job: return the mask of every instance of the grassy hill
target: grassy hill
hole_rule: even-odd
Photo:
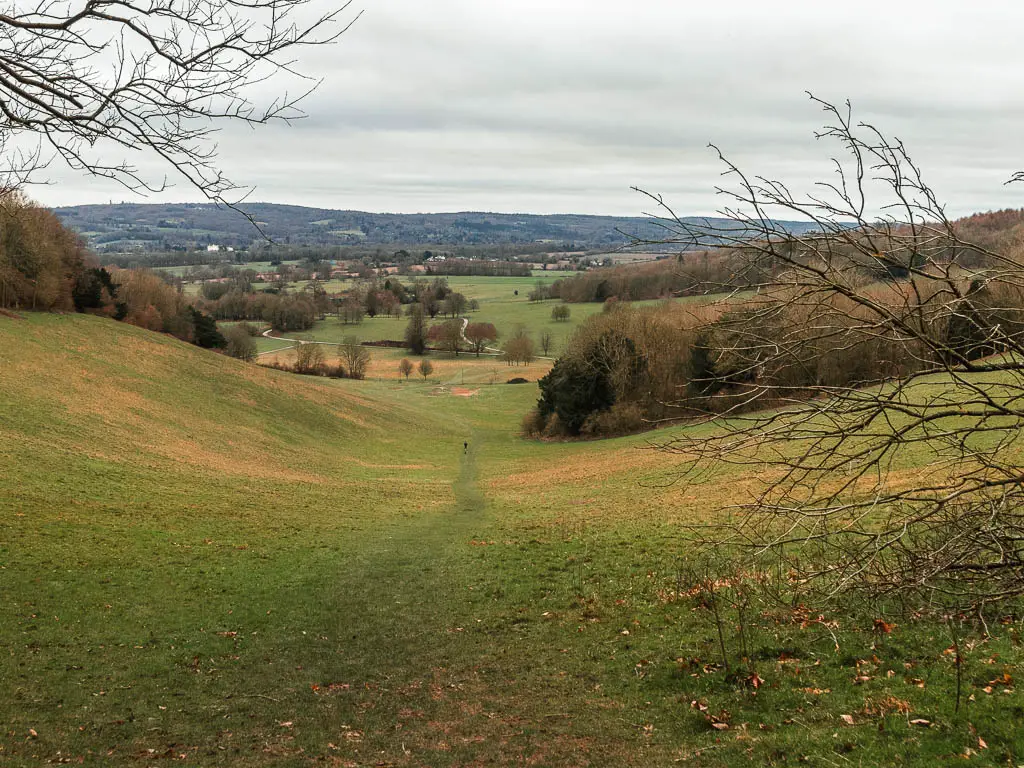
[[[972,644],[965,684],[974,699],[954,716],[949,641],[941,626],[909,622],[883,637],[872,631],[871,614],[829,615],[830,627],[782,611],[756,620],[747,630],[760,686],[722,670],[708,613],[680,594],[680,574],[690,552],[682,524],[709,519],[757,483],[729,468],[696,482],[675,482],[672,462],[640,437],[589,443],[534,443],[516,437],[518,421],[537,395],[534,386],[480,386],[476,394],[431,384],[310,380],[245,364],[125,325],[84,316],[29,315],[19,320],[0,317],[0,687],[0,764],[150,765],[164,758],[190,765],[590,765],[881,764],[930,765],[947,761],[1014,764],[1023,758],[1020,699],[1012,681],[1021,660],[1015,620]]]

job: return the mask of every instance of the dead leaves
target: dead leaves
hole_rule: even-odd
[[[875,619],[873,623],[873,629],[876,633],[883,634],[891,634],[897,625],[894,623],[888,623],[881,619]]]
[[[1008,673],[1004,673],[1004,674],[990,681],[989,680],[989,685],[996,686],[1011,687],[1013,684],[1013,677]]]
[[[318,684],[311,684],[311,691],[315,694],[330,694],[345,691],[349,691],[351,687],[349,683],[330,683],[322,686]]]
[[[724,709],[715,714],[708,712],[709,707],[706,702],[702,700],[692,700],[690,706],[694,709],[704,714],[704,719],[713,730],[724,731],[730,728],[731,713]]]
[[[1008,672],[1004,672],[1003,674],[989,681],[987,685],[982,690],[987,694],[993,694],[997,688],[1002,688],[1002,693],[1008,695],[1014,693],[1013,678]]]
[[[152,748],[147,749],[142,752],[137,754],[136,757],[143,760],[164,759],[169,760],[184,761],[188,759],[188,753],[183,751],[176,745],[172,744],[163,750],[159,750]]]
[[[911,706],[909,702],[892,695],[887,695],[880,698],[870,698],[865,699],[861,714],[871,717],[883,717],[895,713],[903,715],[908,715],[911,710]]]

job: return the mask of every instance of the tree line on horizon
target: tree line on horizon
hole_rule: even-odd
[[[545,285],[540,283],[530,295],[531,300],[559,300],[569,303],[599,303],[607,300],[636,301],[698,296],[743,291],[773,283],[783,277],[778,264],[767,258],[751,259],[750,252],[734,247],[690,248],[671,257],[645,263],[621,265],[580,272]],[[992,253],[1006,254],[1013,258],[1024,249],[1024,209],[1006,209],[973,214],[951,222],[961,240],[969,244],[958,248],[956,263],[963,269],[999,269],[999,258],[993,260]],[[882,265],[862,258],[859,268],[867,275],[879,280],[906,278],[909,273],[907,266],[891,263]]]

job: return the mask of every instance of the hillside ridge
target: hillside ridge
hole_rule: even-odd
[[[358,245],[491,245],[551,242],[552,247],[593,248],[617,248],[629,243],[629,236],[656,241],[666,234],[653,217],[631,217],[584,214],[548,214],[472,212],[397,214],[318,208],[272,203],[251,203],[243,207],[271,240],[290,245],[329,246]],[[211,204],[143,204],[119,203],[61,207],[54,210],[64,223],[85,236],[91,247],[105,251],[128,250],[165,250],[216,245],[244,248],[263,239],[254,226],[239,212]],[[683,223],[727,225],[728,219],[698,217],[683,217]],[[811,225],[799,222],[778,222],[792,231],[805,231]]]

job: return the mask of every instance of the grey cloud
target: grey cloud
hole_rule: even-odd
[[[829,172],[829,148],[812,138],[824,117],[803,91],[836,101],[853,99],[856,116],[904,139],[954,213],[1016,205],[1022,188],[1002,184],[1024,161],[1017,144],[1024,117],[1024,102],[1014,100],[1024,75],[1024,52],[1018,42],[1024,8],[1000,0],[970,7],[958,2],[908,3],[865,1],[854,8],[794,0],[772,3],[732,0],[700,5],[662,0],[635,0],[628,4],[589,0],[498,2],[491,0],[366,0],[366,14],[337,46],[306,52],[301,67],[324,77],[323,85],[305,103],[309,117],[288,127],[225,128],[221,136],[223,166],[229,176],[258,186],[253,199],[324,206],[397,211],[470,210],[563,211],[634,214],[648,205],[628,188],[633,184],[664,194],[680,213],[711,213],[723,202],[713,193],[721,168],[705,145],[711,140],[751,171],[785,178],[794,189],[807,189]],[[52,204],[125,198],[123,191],[61,172],[59,185],[38,190],[37,197]],[[165,199],[195,198],[187,187],[178,186]]]

